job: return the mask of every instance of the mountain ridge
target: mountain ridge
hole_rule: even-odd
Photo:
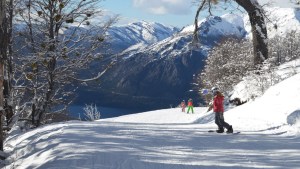
[[[116,105],[128,106],[132,108],[142,107],[151,108],[162,108],[177,104],[181,100],[191,97],[195,99],[195,104],[199,104],[201,101],[198,95],[197,91],[191,90],[196,86],[193,86],[195,76],[203,67],[208,50],[220,40],[227,37],[244,38],[247,32],[241,28],[244,25],[237,25],[243,23],[242,18],[230,14],[223,17],[210,17],[202,22],[199,28],[199,37],[201,40],[201,48],[195,50],[190,48],[190,43],[193,37],[193,33],[189,32],[184,29],[180,32],[176,33],[169,37],[150,45],[141,45],[140,48],[135,48],[132,50],[126,50],[116,55],[117,60],[115,66],[110,69],[102,78],[101,83],[97,84],[92,92],[98,92],[98,97],[94,98],[97,104],[104,104],[109,106]],[[239,20],[238,24],[233,22]],[[140,104],[137,107],[136,103]]]
[[[198,48],[191,48],[190,45],[193,37],[194,25],[187,26],[165,38],[151,44],[147,44],[143,42],[139,42],[134,45],[129,47],[113,56],[116,61],[116,65],[103,76],[101,83],[93,85],[90,93],[95,96],[83,101],[95,102],[100,105],[111,106],[119,105],[120,107],[133,108],[148,108],[144,110],[151,110],[159,108],[165,108],[171,105],[176,105],[182,99],[194,98],[196,105],[202,102],[194,84],[194,77],[204,68],[204,61],[210,49],[220,41],[229,38],[236,38],[240,39],[247,38],[251,38],[251,30],[249,30],[249,24],[247,21],[247,16],[231,14],[227,14],[220,16],[212,16],[199,21],[199,28],[198,32],[200,41]],[[277,19],[277,23],[283,23],[279,26],[283,33],[298,27],[300,15],[299,9],[283,9],[271,8],[266,11],[273,11],[271,19]],[[270,31],[270,37],[280,32],[274,28],[272,23],[268,22],[267,24]],[[290,28],[287,23],[293,23],[294,27]],[[276,18],[281,15],[285,16],[280,19]],[[289,11],[284,14],[281,11]]]

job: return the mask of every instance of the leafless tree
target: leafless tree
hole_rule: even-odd
[[[247,72],[254,69],[253,63],[251,65],[252,53],[252,45],[249,41],[233,39],[226,39],[212,49],[208,55],[204,69],[201,74],[197,77],[198,81],[202,88],[212,88],[213,86],[217,86],[223,91],[231,91],[233,86],[240,82]]]
[[[272,85],[276,84],[284,79],[296,74],[295,65],[292,64],[284,69],[291,69],[292,71],[284,75],[280,75],[276,72],[279,65],[298,59],[300,55],[300,38],[296,31],[292,31],[284,36],[280,36],[278,35],[270,39],[268,47],[269,49],[270,57],[262,64],[261,64],[259,69],[251,63],[252,53],[252,44],[248,41],[242,41],[230,39],[223,41],[213,48],[208,55],[204,69],[201,74],[197,77],[199,85],[200,83],[202,88],[210,88],[213,86],[218,86],[223,91],[231,91],[235,85],[242,81],[246,82],[245,88],[249,94],[249,97],[254,98],[260,96]]]
[[[101,59],[100,48],[105,39],[106,32],[112,24],[116,21],[116,17],[106,20],[101,23],[94,18],[102,13],[99,9],[99,2],[102,0],[30,0],[21,2],[18,8],[18,19],[27,25],[15,33],[22,36],[24,46],[19,53],[20,56],[16,62],[20,63],[16,69],[20,71],[16,73],[23,80],[19,80],[17,86],[25,86],[25,96],[23,99],[24,105],[31,105],[30,111],[27,115],[35,126],[39,126],[47,113],[60,112],[64,111],[73,100],[76,87],[76,83],[92,80],[99,78],[111,65],[105,67],[97,74],[84,79],[80,78],[80,70],[87,68],[91,63]]]
[[[93,105],[93,104],[89,105],[85,105],[84,109],[83,107],[84,113],[84,114],[86,118],[85,120],[90,121],[92,121],[99,120],[101,116],[100,112],[99,112],[96,104]]]

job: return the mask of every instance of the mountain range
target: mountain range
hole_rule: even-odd
[[[112,28],[109,32],[112,54],[110,58],[116,61],[115,65],[97,82],[89,85],[89,87],[79,88],[79,98],[75,104],[93,103],[104,106],[124,107],[132,109],[139,109],[148,110],[176,106],[183,99],[193,98],[196,105],[201,102],[194,82],[196,76],[203,68],[208,51],[221,40],[229,37],[242,38],[251,37],[250,29],[247,16],[231,14],[226,14],[222,16],[211,16],[199,22],[199,28],[198,33],[200,41],[198,48],[191,48],[190,44],[192,40],[194,27],[193,25],[185,27],[180,30],[175,27],[170,27],[157,23],[138,22],[130,24],[126,26],[117,26]],[[299,21],[300,12],[296,9],[286,8],[273,8],[266,11],[271,14],[268,21],[268,26],[269,36],[273,37],[278,34],[282,35],[292,29],[296,29],[300,28]],[[277,26],[274,28],[275,22]]]

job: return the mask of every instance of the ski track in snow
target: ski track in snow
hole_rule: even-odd
[[[150,169],[197,169],[201,168],[218,169],[224,169],[271,168],[299,168],[299,161],[300,157],[299,148],[300,142],[299,137],[281,135],[280,132],[270,132],[279,128],[277,128],[255,131],[242,131],[240,135],[209,133],[206,131],[217,128],[213,122],[204,124],[190,123],[171,123],[167,124],[153,123],[143,123],[117,122],[118,118],[106,119],[95,122],[79,122],[75,121],[46,126],[21,135],[18,139],[12,138],[6,141],[12,145],[17,144],[19,151],[27,151],[27,153],[15,155],[16,162],[11,165],[3,168],[41,168],[62,169],[66,168],[95,169],[141,169],[145,168]],[[196,114],[187,114],[180,112],[179,108],[174,109],[158,111],[151,113],[172,113],[190,120],[199,118],[208,114],[203,112],[204,108],[195,108]],[[143,113],[132,116],[141,117]],[[123,116],[119,121],[126,120]],[[32,147],[29,149],[25,147]]]

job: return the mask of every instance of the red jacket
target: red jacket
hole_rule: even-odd
[[[188,106],[193,106],[193,102],[192,101],[188,101]]]
[[[213,102],[213,111],[216,112],[224,112],[224,105],[223,107],[224,96],[222,95],[218,95],[214,97]]]

